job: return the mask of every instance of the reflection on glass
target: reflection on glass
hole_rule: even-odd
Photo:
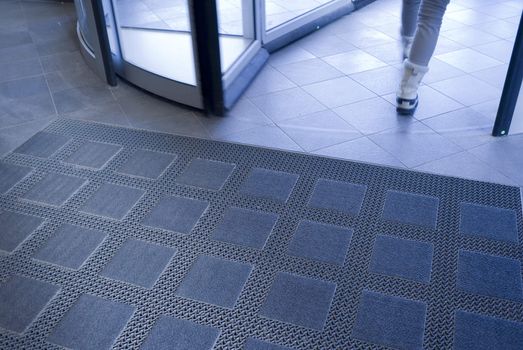
[[[319,7],[335,0],[301,0],[297,1],[285,0],[265,0],[266,30],[272,29],[282,24],[300,16]]]
[[[89,28],[87,15],[84,2],[86,0],[75,0],[75,7],[77,15],[80,31],[84,42],[91,51],[94,51],[92,43],[96,40],[95,33],[92,33]]]
[[[226,72],[231,66],[245,51],[255,39],[254,10],[253,5],[254,1],[250,0],[217,0],[218,27],[219,33],[222,72]]]
[[[113,0],[122,54],[125,61],[153,73],[176,81],[196,86],[196,74],[188,6],[188,0]]]

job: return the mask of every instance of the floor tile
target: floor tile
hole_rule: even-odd
[[[84,263],[105,239],[107,235],[100,231],[81,227],[69,224],[64,224],[50,237],[42,248],[37,251],[33,258],[39,260],[73,269],[79,269]]]
[[[212,349],[220,333],[218,329],[211,327],[202,325],[189,321],[176,318],[169,316],[161,316],[159,320],[154,325],[140,349],[147,350],[182,350],[190,348],[196,350],[208,350]]]
[[[27,97],[8,101],[1,103],[2,107],[0,110],[0,129],[4,129],[12,126],[21,125],[33,121],[39,121],[47,119],[56,115],[56,111],[53,102],[49,93],[45,93]]]
[[[398,88],[401,76],[401,71],[393,66],[389,66],[381,68],[375,69],[353,74],[349,77],[362,85],[368,89],[379,95],[382,95],[395,92]]]
[[[316,32],[305,37],[297,42],[297,44],[305,49],[310,52],[317,57],[322,57],[329,56],[341,53],[350,51],[356,49],[356,47],[346,41],[335,35],[326,33],[321,30]]]
[[[523,160],[521,156],[521,152],[523,149],[523,136],[519,135],[513,135],[494,142],[488,143],[470,150],[470,152],[481,160],[493,167],[503,174],[513,180],[521,186],[523,186],[523,174],[520,170],[523,166]]]
[[[366,185],[357,184],[346,182],[337,181],[325,179],[319,179],[316,184],[308,204],[309,207],[326,209],[339,211],[343,213],[353,215],[355,216],[359,214],[365,195],[367,187]]]
[[[336,288],[336,284],[327,281],[319,280],[283,272],[279,272],[276,276],[268,295],[260,311],[260,315],[267,318],[276,320],[319,331],[323,329],[328,316],[330,307]]]
[[[33,77],[14,80],[2,82],[0,82],[0,102],[30,97],[49,93],[48,87],[45,78],[42,76],[36,76],[38,77]]]
[[[309,60],[278,66],[277,69],[296,84],[300,86],[331,79],[343,76],[344,74],[318,58],[314,58]]]
[[[396,158],[379,146],[367,138],[363,137],[358,139],[322,149],[314,152],[321,155],[370,163],[373,163],[398,167],[404,167],[404,165]]]
[[[436,58],[453,66],[465,72],[470,73],[478,71],[497,66],[504,63],[480,53],[474,50],[469,48],[463,49],[435,56]]]
[[[178,156],[171,154],[139,149],[134,152],[118,170],[118,172],[128,175],[152,179],[156,179],[162,175],[163,173]]]
[[[65,159],[65,162],[80,166],[98,169],[102,168],[108,162],[120,151],[122,147],[118,145],[108,144],[89,141],[80,146],[75,152]]]
[[[521,276],[521,268],[519,260],[505,257],[489,255],[460,249],[458,259],[457,288],[468,293],[518,301],[523,300],[523,292]]]
[[[252,265],[208,256],[200,256],[194,263],[178,288],[176,292],[178,296],[208,303],[218,306],[233,309],[250,274],[252,269]]]
[[[502,91],[507,77],[508,65],[504,64],[490,68],[472,73],[471,75],[499,89]]]
[[[396,277],[404,278],[410,280],[427,284],[430,282],[433,252],[433,245],[429,243],[383,235],[378,235],[375,241],[369,269],[370,272]]]
[[[439,174],[482,181],[511,185],[515,185],[515,182],[499,172],[495,169],[487,164],[479,160],[478,158],[467,151],[463,151],[422,165],[415,168],[418,170]]]
[[[351,51],[331,56],[323,57],[323,60],[338,70],[348,75],[369,70],[387,66],[386,63],[367,53],[361,50],[353,50]]]
[[[364,290],[361,297],[355,325],[352,332],[354,338],[376,344],[403,349],[421,349],[423,345],[423,340],[427,305],[419,301],[411,300],[370,291]]]
[[[256,78],[245,92],[245,97],[252,97],[273,92],[279,91],[296,87],[296,84],[290,80],[281,73],[271,66],[265,66],[260,72]]]
[[[245,344],[244,349],[247,350],[293,350],[292,348],[286,347],[271,343],[263,341],[253,338],[248,338]]]
[[[518,243],[518,233],[516,213],[512,210],[470,203],[461,203],[460,232],[463,234],[469,235],[507,242]]]
[[[293,238],[288,247],[288,254],[304,258],[337,265],[343,266],[348,249],[352,238],[353,230],[347,228],[304,220],[301,221],[294,234]]]
[[[176,252],[176,249],[135,239],[128,239],[120,248],[101,272],[101,276],[130,283],[146,288],[152,288]]]
[[[330,108],[333,108],[359,101],[377,96],[374,93],[347,77],[343,77],[305,86],[302,88],[318,100],[324,105]]]
[[[114,98],[108,88],[102,89],[98,87],[90,86],[84,86],[80,87],[55,92],[52,94],[55,105],[57,109],[58,113],[62,114],[66,113],[70,113],[90,107],[92,105],[114,101]]]
[[[263,249],[266,242],[278,218],[277,214],[232,207],[226,210],[222,219],[211,235],[214,240],[222,241],[248,247],[259,249]]]
[[[480,24],[496,20],[496,17],[491,16],[481,12],[470,9],[465,9],[467,10],[458,11],[447,14],[449,18],[459,22],[461,22],[467,25],[471,25]]]
[[[423,80],[424,83],[427,84],[460,76],[465,75],[464,71],[453,66],[437,58],[439,55],[436,58],[434,55],[430,62],[429,70]],[[456,52],[455,50],[451,52]]]
[[[188,198],[170,196],[162,199],[151,211],[141,224],[148,226],[168,230],[180,233],[187,234],[192,230],[210,203],[204,201]]]
[[[369,136],[371,140],[398,159],[404,164],[409,167],[415,167],[462,151],[462,149],[447,139],[437,134],[432,130],[425,126],[418,123],[412,123],[408,125],[384,131],[380,133]]]
[[[87,181],[87,180],[77,177],[64,175],[53,173],[49,173],[21,197],[23,198],[32,201],[38,202],[49,205],[57,206],[61,206],[79,190]]]
[[[33,42],[31,37],[27,31],[3,31],[0,35],[0,48],[4,48],[20,46],[25,44],[29,44]]]
[[[407,224],[411,224],[433,229],[436,230],[439,204],[439,199],[436,197],[425,195],[389,190],[387,193],[383,213],[383,219],[387,220],[396,221]]]
[[[281,202],[286,202],[290,196],[299,176],[295,174],[288,173],[259,168],[252,169],[247,178],[241,186],[239,192],[244,195],[265,198]]]
[[[86,69],[87,65],[80,52],[81,51],[76,51],[72,52],[68,52],[58,53],[53,55],[45,56],[41,58],[42,65],[45,72],[53,72],[62,70]]]
[[[430,84],[431,87],[461,103],[466,106],[476,104],[497,98],[499,98],[501,91],[498,89],[480,80],[469,75],[468,75],[441,81],[436,83]]]
[[[51,156],[69,142],[70,138],[61,135],[44,132],[40,132],[32,137],[15,151],[17,153],[43,158],[47,158]]]
[[[97,215],[119,220],[123,219],[127,214],[141,198],[145,192],[139,189],[107,183],[103,183],[99,188],[85,203],[82,207],[81,211],[91,214]]]
[[[312,113],[324,110],[327,108],[324,106],[313,97],[300,88],[294,88],[252,98],[251,101],[266,115],[273,121],[277,122]]]
[[[264,147],[295,151],[303,151],[301,147],[295,142],[277,126],[267,125],[269,126],[261,126],[237,133],[233,133],[219,137],[220,140]]]
[[[12,80],[39,75],[43,73],[40,63],[39,59],[28,59],[30,60],[25,60],[9,62],[3,62],[0,68],[0,81],[5,81]]]
[[[342,106],[334,109],[334,112],[365,135],[376,133],[385,130],[412,123],[415,119],[399,115],[395,110],[395,106],[380,97],[377,97],[365,100]]]
[[[0,213],[0,227],[2,227],[2,235],[0,235],[0,249],[9,252],[13,251],[42,224],[44,220],[41,218],[13,212],[9,211],[4,211]]]
[[[5,194],[13,187],[27,176],[32,170],[32,168],[12,164],[4,163],[0,163],[0,194]]]
[[[327,110],[279,122],[278,126],[298,144],[306,151],[310,151],[322,148],[357,138],[362,136],[357,130],[343,120],[331,110]]]
[[[0,284],[0,327],[4,328],[17,333],[23,333],[31,324],[59,290],[59,287],[49,283],[15,275],[9,278],[6,282]]]
[[[35,120],[18,125],[16,125],[2,129],[0,129],[0,155],[6,155],[21,145],[30,138],[36,133],[47,127],[51,122],[55,120],[54,117],[47,117],[40,120]]]
[[[510,350],[516,350],[523,347],[523,324],[521,323],[472,313],[460,310],[457,310],[455,314],[455,322],[454,349],[459,350],[493,349],[500,348]]]
[[[362,29],[353,31],[343,34],[338,34],[338,36],[347,41],[353,45],[359,48],[363,48],[375,46],[383,44],[390,43],[394,42],[394,39],[377,30],[369,28]],[[390,14],[386,17],[390,18]]]
[[[60,117],[71,119],[83,120],[128,127],[131,125],[119,104],[115,100],[107,103],[102,103],[88,106],[87,108],[68,113],[61,114]]]
[[[465,28],[459,28],[442,32],[440,35],[457,43],[469,47],[484,44],[491,42],[498,41],[499,38],[486,32],[482,30],[476,29],[472,27]]]
[[[133,313],[135,308],[129,305],[108,300],[86,294],[82,294],[79,298],[67,312],[58,325],[54,329],[46,341],[68,348],[76,348],[97,350],[111,348],[117,338],[126,325]]]
[[[283,48],[271,54],[268,63],[274,67],[307,60],[315,58],[316,57],[306,50],[296,45],[292,44],[291,45]]]
[[[428,126],[439,134],[452,141],[464,149],[470,149],[485,143],[494,141],[491,131],[493,125],[492,121],[470,108],[465,108],[443,114],[427,119],[423,120],[423,123]]]
[[[234,164],[205,159],[193,159],[185,170],[176,180],[177,183],[217,191],[221,189],[235,168]]]
[[[510,63],[511,54],[513,50],[514,44],[507,40],[500,40],[493,42],[476,46],[472,48],[475,51],[479,52],[496,60],[500,61],[504,63]]]

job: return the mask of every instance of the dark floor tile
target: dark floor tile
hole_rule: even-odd
[[[53,99],[58,113],[61,114],[69,113],[88,108],[92,105],[97,104],[102,104],[114,101],[114,98],[108,88],[96,86],[82,86],[52,93]]]
[[[24,127],[26,123],[34,121],[41,121],[47,119],[56,115],[56,111],[50,94],[46,92],[38,95],[2,102],[0,102],[2,108],[0,108],[0,129],[4,130],[9,127],[16,126],[20,126]],[[24,141],[28,138],[26,137]]]
[[[208,350],[212,349],[221,331],[212,327],[201,325],[187,320],[183,320],[168,316],[162,316],[155,324],[140,349],[145,350]]]
[[[82,145],[64,161],[66,162],[85,167],[100,169],[121,150],[121,146],[89,141]]]
[[[469,203],[462,203],[461,206],[460,232],[464,234],[482,237],[495,240],[518,243],[518,233],[516,213],[512,210]]]
[[[327,281],[319,280],[287,273],[280,272],[276,276],[270,291],[260,311],[261,316],[320,331],[323,329],[328,316],[330,307],[336,288],[336,284]]]
[[[226,210],[223,218],[211,235],[213,239],[226,242],[258,249],[263,249],[266,242],[278,218],[276,214],[231,207]]]
[[[120,220],[124,218],[134,205],[138,202],[145,192],[141,190],[129,187],[105,183],[88,199],[81,209],[83,211],[90,214],[98,215]]]
[[[49,133],[45,132],[39,132],[18,148],[14,151],[17,153],[29,155],[42,158],[47,158],[51,156],[69,142],[70,138],[62,135]]]
[[[136,176],[154,179],[158,178],[169,166],[176,158],[176,155],[146,150],[137,150],[120,168],[118,172],[128,175]]]
[[[0,163],[0,194],[4,194],[10,190],[14,186],[29,174],[32,170],[32,168],[10,164],[4,163]]]
[[[53,173],[48,173],[45,177],[22,196],[22,198],[33,201],[55,206],[61,206],[81,188],[87,181],[87,180],[77,177],[64,175]]]
[[[30,60],[25,60],[9,62],[3,62],[0,66],[0,80],[5,81],[23,78],[38,75],[43,73],[40,63],[38,59],[28,59]]]
[[[44,94],[48,94],[49,90],[45,78],[42,76],[36,76],[38,77],[33,77],[14,80],[2,82],[0,84],[0,102],[7,100],[13,100]]]
[[[282,346],[267,342],[263,341],[253,338],[248,338],[243,349],[246,350],[294,350],[291,348]]]
[[[362,205],[366,192],[367,186],[358,184],[324,179],[319,179],[316,184],[309,202],[310,207],[334,210],[353,215],[358,215]]]
[[[425,303],[393,296],[385,295],[380,293],[364,290],[361,297],[358,312],[352,334],[354,338],[375,344],[401,349],[421,349],[423,345],[423,340],[427,305]]]
[[[32,258],[73,269],[78,269],[91,255],[103,241],[106,237],[106,234],[100,231],[67,224],[63,224],[46,243]]]
[[[182,297],[200,301],[222,307],[233,309],[240,294],[252,270],[252,265],[208,256],[200,256],[192,266],[175,293]]]
[[[288,254],[342,266],[344,263],[347,252],[352,238],[353,230],[348,228],[304,220],[299,225],[288,248]]]
[[[299,175],[276,171],[259,168],[254,168],[250,173],[245,181],[241,186],[240,191],[242,194],[271,199],[282,202],[286,202],[288,199],[298,179]]]
[[[33,42],[31,37],[27,31],[2,31],[0,34],[0,48],[4,48],[13,47],[29,44]]]
[[[520,262],[514,259],[505,257],[489,255],[465,250],[460,250],[458,259],[457,288],[469,293],[519,301],[523,301],[523,293]]]
[[[67,312],[58,325],[54,329],[46,341],[68,348],[92,350],[109,349],[126,325],[134,311],[134,307],[126,304],[118,303],[86,294],[83,294]]]
[[[24,332],[59,290],[59,287],[48,283],[16,275],[11,277],[4,283],[0,285],[0,327],[19,333]]]
[[[0,212],[0,249],[11,253],[15,249],[43,223],[43,219],[33,216],[8,211]]]
[[[403,239],[395,237],[382,235],[378,235],[375,242],[370,265],[369,270],[371,272],[390,276],[399,277],[423,283],[429,283],[431,274],[433,251],[433,245],[429,243],[418,241]]]
[[[185,171],[178,177],[176,181],[181,184],[197,187],[213,190],[220,190],[227,180],[235,168],[234,164],[211,160],[203,159],[193,159]]]
[[[518,350],[523,349],[523,323],[515,322],[473,313],[457,310],[455,314],[455,322],[454,345],[454,350],[490,350],[494,349],[513,350]]]
[[[176,249],[135,239],[128,239],[122,246],[102,271],[101,275],[106,277],[131,283],[147,288],[151,288],[158,279],[176,252]]]
[[[194,227],[210,203],[204,201],[188,198],[170,196],[162,199],[151,211],[148,216],[144,219],[142,223],[147,226],[168,230],[180,233],[188,234]]]
[[[386,198],[383,213],[383,218],[386,220],[398,221],[402,223],[410,224],[427,227],[427,228],[436,229],[439,204],[439,199],[435,197],[418,194],[388,190]]]

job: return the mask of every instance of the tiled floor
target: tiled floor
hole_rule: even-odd
[[[380,0],[273,54],[267,65],[234,108],[225,118],[207,117],[196,111],[160,99],[122,82],[115,88],[108,87],[88,69],[79,52],[74,30],[74,6],[69,3],[5,0],[0,6],[0,154],[6,154],[55,118],[73,118],[200,137],[246,143],[421,170],[443,174],[523,186],[522,167],[523,134],[494,139],[490,134],[523,3],[518,0],[453,0],[449,6],[431,68],[420,91],[421,105],[414,118],[397,117],[393,105],[400,65],[398,37],[400,0]]]

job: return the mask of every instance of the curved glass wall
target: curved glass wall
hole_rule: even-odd
[[[89,19],[87,10],[85,4],[85,0],[75,0],[75,5],[80,33],[86,46],[90,49],[91,52],[94,52],[94,47],[93,43],[97,40],[96,35],[89,23]]]
[[[337,0],[303,0],[299,1],[279,0],[265,0],[265,24],[266,30],[270,30],[287,22],[303,15],[328,3],[336,1]]]

